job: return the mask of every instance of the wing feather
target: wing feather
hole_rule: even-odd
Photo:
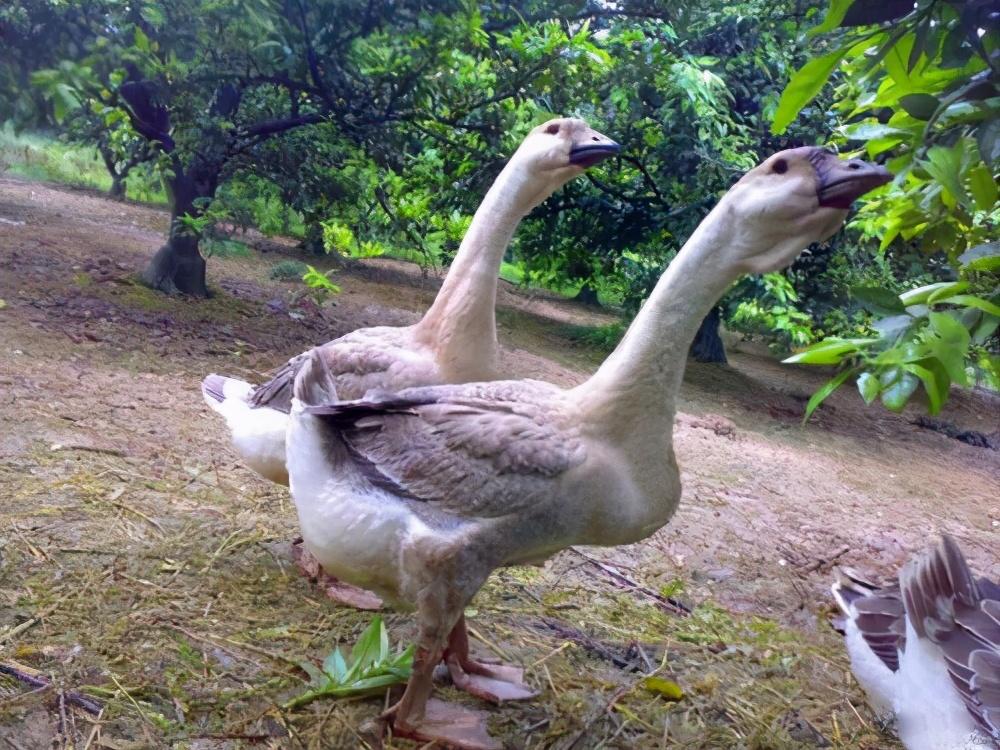
[[[416,385],[427,385],[440,382],[440,375],[432,358],[423,354],[411,341],[409,328],[380,327],[355,331],[328,343],[294,357],[276,371],[270,380],[256,388],[248,400],[252,408],[268,408],[288,413],[291,407],[294,380],[314,350],[320,354],[336,383],[338,397],[344,399],[361,399],[369,390],[386,388],[397,390]]]
[[[349,447],[351,458],[368,478],[376,471],[379,486],[402,496],[435,504],[445,512],[468,517],[499,517],[539,503],[551,491],[553,479],[585,460],[584,444],[562,401],[562,390],[544,382],[523,380],[407,389],[395,394],[370,394],[365,399],[309,407],[309,412],[323,417]]]
[[[997,585],[989,580],[974,579],[958,546],[951,537],[943,534],[941,543],[926,555],[907,564],[900,574],[900,583],[908,616],[917,634],[930,640],[940,648],[944,656],[952,681],[972,716],[992,737],[1000,739],[1000,616],[1000,600],[996,599]]]

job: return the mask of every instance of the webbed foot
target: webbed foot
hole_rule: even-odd
[[[432,742],[457,750],[502,750],[502,745],[488,734],[486,727],[486,713],[436,699],[431,698],[427,700],[423,718],[418,721],[396,715],[396,707],[390,708],[383,717],[392,721],[393,735],[421,742]]]
[[[344,582],[326,573],[314,555],[306,549],[301,539],[293,541],[293,557],[296,564],[305,576],[316,581],[319,586],[323,588],[326,595],[335,602],[360,610],[380,610],[383,605],[381,598],[371,592]]]
[[[523,682],[523,668],[501,664],[494,665],[476,661],[468,658],[462,660],[457,655],[449,654],[446,660],[447,667],[453,683],[456,687],[484,700],[497,704],[512,700],[524,700],[536,697],[539,693]]]

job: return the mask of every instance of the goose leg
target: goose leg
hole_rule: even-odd
[[[305,576],[316,581],[330,599],[340,604],[361,610],[378,610],[382,608],[383,603],[380,597],[371,592],[344,582],[326,573],[322,568],[319,562],[305,547],[300,538],[293,543],[293,556],[296,564]]]
[[[470,586],[467,595],[460,592],[460,588],[446,571],[441,577],[424,588],[417,601],[420,624],[420,635],[410,678],[402,698],[383,715],[382,719],[391,719],[394,735],[422,742],[429,742],[460,750],[502,750],[502,745],[489,736],[486,727],[486,713],[431,698],[434,668],[441,662],[449,636],[459,621],[465,605],[479,585]]]
[[[472,659],[469,654],[469,644],[467,630],[463,614],[458,620],[448,637],[448,643],[444,653],[446,666],[455,686],[486,701],[498,704],[504,701],[531,699],[539,693],[523,683],[523,669],[512,665],[486,663]]]

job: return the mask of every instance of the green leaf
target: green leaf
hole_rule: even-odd
[[[896,141],[910,137],[911,133],[907,130],[900,128],[875,122],[863,122],[842,126],[839,130],[846,137],[851,140],[866,141],[897,136]]]
[[[930,312],[928,316],[931,330],[928,334],[926,340],[927,345],[934,357],[938,359],[948,374],[951,380],[961,385],[966,385],[965,360],[971,339],[969,332],[961,323],[946,313]]]
[[[150,52],[150,41],[148,37],[140,27],[136,25],[134,32],[134,41],[135,47],[144,52]]]
[[[858,368],[850,368],[839,373],[817,390],[808,401],[803,419],[803,425],[808,420],[819,405],[850,377],[857,373]]]
[[[990,211],[996,208],[998,197],[997,183],[991,172],[983,163],[974,166],[969,172],[969,188],[975,201],[977,208],[983,211]]]
[[[988,263],[982,264],[981,261],[991,261],[994,259],[1000,259],[1000,241],[994,241],[975,246],[967,250],[958,257],[959,263],[965,268],[973,270],[991,270],[997,266],[992,263]],[[977,267],[977,264],[981,265],[986,267]]]
[[[879,333],[881,338],[885,340],[892,341],[897,340],[909,330],[915,321],[914,317],[908,314],[902,314],[882,318],[874,322],[872,326]]]
[[[645,689],[662,697],[671,702],[676,702],[682,700],[684,696],[683,690],[677,683],[661,677],[652,676],[646,678],[642,681],[642,685]]]
[[[879,394],[881,387],[877,377],[873,374],[869,372],[863,372],[858,376],[857,383],[858,391],[867,405],[870,405]]]
[[[346,664],[339,647],[335,648],[324,660],[322,671],[308,662],[302,662],[301,666],[310,676],[310,689],[284,704],[285,708],[295,708],[323,696],[344,697],[380,691],[389,686],[406,681],[411,676],[414,650],[412,645],[395,656],[391,655],[387,631],[381,618],[376,616],[361,635],[351,651],[350,664]]]
[[[365,671],[378,660],[381,648],[382,633],[384,632],[384,624],[381,617],[376,615],[372,621],[359,638],[351,653],[352,668],[356,668],[360,671]]]
[[[922,381],[929,400],[929,413],[933,415],[938,413],[942,405],[942,399],[934,373],[928,369],[913,363],[908,363],[901,366],[904,370],[915,375]]]
[[[921,164],[934,179],[951,194],[955,201],[967,205],[969,201],[961,182],[962,152],[962,143],[960,142],[951,148],[940,146],[932,146],[927,153],[927,160],[921,161]]]
[[[822,23],[807,32],[807,37],[813,37],[833,30],[839,27],[845,15],[855,0],[831,0],[829,9]]]
[[[881,379],[882,383],[881,401],[890,410],[898,412],[903,409],[919,383],[918,378],[902,369],[902,367],[896,367],[887,371]]]
[[[938,282],[907,291],[898,296],[903,303],[907,307],[926,303],[932,294],[940,290],[953,288],[957,286],[958,282]]]
[[[1000,317],[1000,306],[987,300],[974,295],[959,294],[945,299],[938,300],[938,302],[959,305],[963,305],[981,310],[994,316]]]
[[[952,283],[945,287],[934,291],[927,297],[926,304],[930,305],[954,294],[965,291],[968,287],[968,282],[962,281],[958,281]]]
[[[60,123],[64,120],[69,111],[74,110],[80,106],[80,101],[76,94],[75,90],[68,84],[59,81],[52,89],[53,115],[57,122]]]
[[[855,297],[870,311],[877,314],[887,315],[903,313],[906,308],[897,294],[881,287],[857,285],[851,287],[851,294]]]
[[[807,364],[837,364],[848,356],[858,352],[865,346],[879,339],[850,339],[828,338],[810,346],[799,352],[783,360],[783,363],[792,364],[796,363]]]
[[[929,120],[937,110],[940,104],[938,98],[930,94],[922,93],[915,93],[902,96],[899,101],[901,108],[916,119],[924,121]]]
[[[324,661],[323,666],[323,671],[338,682],[343,682],[348,670],[346,663],[338,646],[331,652]]]
[[[811,59],[795,73],[783,91],[776,110],[772,118],[771,133],[778,135],[782,134],[796,117],[803,107],[817,95],[834,70],[849,50],[849,44],[820,57]]]

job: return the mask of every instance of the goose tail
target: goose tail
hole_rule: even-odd
[[[253,392],[253,386],[244,381],[211,373],[202,381],[201,391],[207,405],[224,418],[231,434],[232,444],[247,466],[265,478],[281,484],[288,484],[285,462],[285,435],[287,424],[287,414],[268,408],[253,408],[249,400]]]
[[[298,401],[303,408],[331,404],[337,400],[337,389],[335,380],[323,356],[322,349],[317,347],[312,350],[305,359],[295,376],[293,391],[294,398]]]

